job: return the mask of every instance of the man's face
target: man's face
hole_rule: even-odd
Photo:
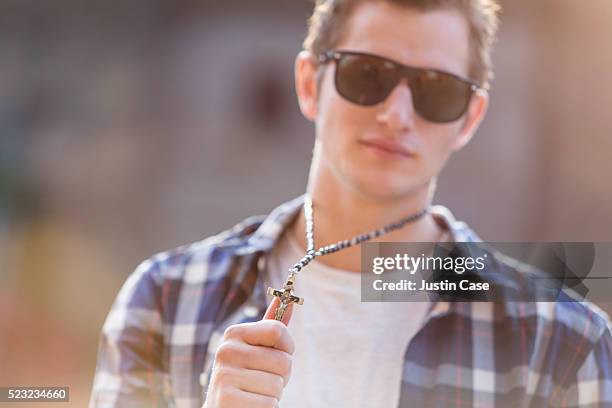
[[[373,106],[360,106],[346,100],[336,92],[334,81],[335,64],[331,63],[325,65],[320,87],[308,102],[308,92],[299,92],[304,75],[310,81],[314,80],[314,64],[305,64],[301,74],[298,61],[296,75],[300,104],[304,115],[315,121],[317,137],[314,162],[316,175],[322,180],[332,177],[343,185],[368,197],[379,199],[399,198],[428,188],[430,182],[441,170],[452,152],[461,148],[471,137],[486,110],[487,96],[483,93],[473,95],[468,113],[455,122],[444,124],[430,122],[420,117],[414,110],[410,89],[404,81],[398,84],[385,101]],[[410,66],[439,69],[467,78],[469,58],[468,26],[464,17],[455,10],[443,9],[425,13],[382,2],[366,2],[356,7],[345,26],[342,39],[335,49],[357,51],[379,55]],[[394,146],[405,152],[401,154],[389,152],[387,148],[394,150]],[[306,89],[314,89],[310,83]]]

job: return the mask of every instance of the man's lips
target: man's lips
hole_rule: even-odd
[[[383,154],[394,155],[402,157],[415,157],[417,152],[413,149],[399,142],[387,139],[372,139],[370,140],[361,140],[360,143],[375,150]]]

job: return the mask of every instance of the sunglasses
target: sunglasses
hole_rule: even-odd
[[[455,121],[464,115],[468,108],[472,94],[480,88],[477,83],[440,70],[418,68],[404,65],[376,55],[366,53],[349,51],[329,51],[319,56],[319,62],[324,64],[332,61],[336,63],[335,77],[334,81],[337,92],[348,101],[363,106],[372,106],[383,102],[403,78],[411,90],[414,109],[422,118],[435,123],[447,123]]]

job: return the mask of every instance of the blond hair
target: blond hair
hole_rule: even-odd
[[[445,8],[455,9],[465,17],[468,23],[470,45],[469,76],[484,88],[488,88],[493,76],[491,53],[499,23],[499,13],[501,8],[496,0],[317,0],[314,9],[313,13],[308,22],[308,33],[303,43],[303,48],[315,55],[319,55],[335,47],[340,40],[344,26],[355,6],[367,1],[385,1],[393,4],[418,10],[423,12]]]

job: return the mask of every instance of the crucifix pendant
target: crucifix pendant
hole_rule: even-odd
[[[304,299],[293,295],[294,285],[294,273],[289,275],[289,276],[282,290],[280,290],[269,287],[267,291],[268,295],[274,296],[280,298],[280,305],[277,310],[275,314],[275,320],[281,321],[284,314],[288,306],[292,303],[296,303],[302,306]]]

